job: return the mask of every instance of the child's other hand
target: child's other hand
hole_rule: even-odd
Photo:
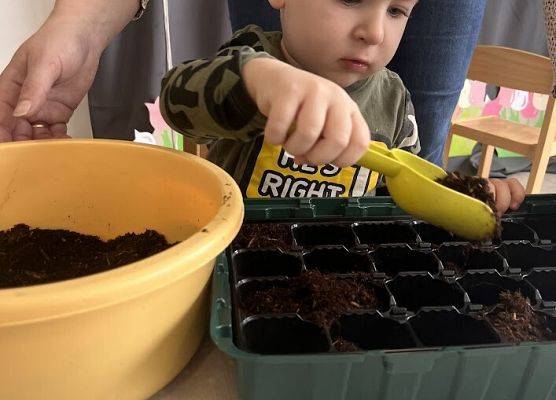
[[[250,61],[244,65],[242,73],[247,90],[256,103],[260,111],[268,117],[264,133],[266,141],[271,144],[280,145],[300,163],[319,165],[331,163],[339,167],[351,166],[366,152],[370,139],[369,129],[357,105],[341,87],[334,83],[318,76],[273,59],[259,58]],[[290,132],[290,127],[296,127]]]
[[[494,195],[498,215],[500,216],[505,213],[508,209],[517,210],[525,199],[525,188],[515,179],[512,178],[503,180],[497,179],[490,179],[489,184],[491,191]]]

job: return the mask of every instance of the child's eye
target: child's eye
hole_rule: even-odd
[[[389,7],[388,11],[389,15],[395,18],[404,16],[407,17],[409,16],[409,12],[401,8],[397,7]]]
[[[343,3],[348,6],[353,6],[361,3],[361,0],[341,0],[342,2]]]

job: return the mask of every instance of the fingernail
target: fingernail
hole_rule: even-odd
[[[31,102],[27,100],[23,100],[18,103],[13,113],[14,118],[15,117],[21,117],[26,115],[30,109],[31,107]]]

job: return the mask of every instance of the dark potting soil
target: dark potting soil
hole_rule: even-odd
[[[534,341],[553,340],[554,334],[547,325],[546,318],[534,312],[530,305],[529,299],[523,297],[521,293],[517,292],[504,292],[500,294],[501,305],[491,313],[487,314],[486,318],[499,333],[504,342],[515,343],[526,341]]]
[[[361,351],[361,347],[360,349],[356,344],[352,342],[342,338],[338,338],[332,343],[335,349],[339,352],[354,352]]]
[[[270,223],[266,224],[244,224],[233,243],[235,246],[243,248],[278,248],[286,250],[292,247],[292,238],[289,226],[283,224]]]
[[[462,276],[466,274],[466,270],[456,263],[454,262],[448,262],[444,264],[446,270],[452,270],[455,272],[456,276]]]
[[[168,243],[164,236],[152,230],[147,230],[141,234],[129,233],[105,242],[95,236],[85,235],[65,230],[31,229],[28,225],[20,224],[9,230],[0,232],[0,288],[20,287],[66,280],[113,269],[149,257],[174,245]]]
[[[372,288],[368,287],[365,283],[366,278],[364,274],[360,274],[356,279],[341,278],[324,274],[317,271],[307,271],[297,277],[290,279],[288,287],[278,287],[262,290],[256,290],[246,294],[242,300],[241,308],[249,314],[272,314],[297,313],[303,318],[325,328],[329,327],[330,323],[344,313],[350,311],[364,309],[374,309],[380,304]]]
[[[491,192],[487,180],[483,178],[474,176],[464,176],[457,172],[447,174],[446,178],[438,179],[437,182],[449,188],[479,200],[491,208],[496,216],[496,228],[494,238],[499,238],[501,235],[501,226],[500,219],[497,214],[496,205],[493,194]]]

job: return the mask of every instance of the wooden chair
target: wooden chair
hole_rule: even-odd
[[[203,145],[199,145],[194,142],[190,139],[184,137],[184,142],[183,147],[184,145],[183,151],[195,155],[199,157],[206,158],[207,154],[208,154],[208,150],[207,146]]]
[[[551,95],[553,74],[551,64],[548,58],[528,52],[497,46],[477,46],[468,73],[468,79],[524,91],[550,95],[543,124],[541,129],[503,120],[495,116],[486,116],[460,122],[454,122],[448,136],[444,156],[444,161],[446,166],[451,143],[452,135],[462,136],[476,141],[482,144],[482,154],[478,172],[480,176],[488,178],[492,162],[495,147],[503,148],[523,155],[532,160],[532,167],[526,190],[528,194],[538,193],[542,185],[550,156],[556,155],[555,135],[556,131],[556,115],[554,111],[555,100]]]

